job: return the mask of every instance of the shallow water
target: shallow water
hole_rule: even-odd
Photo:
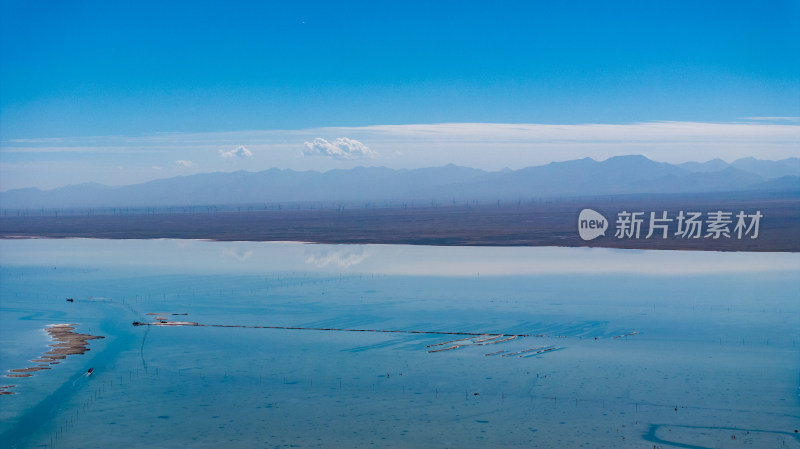
[[[0,441],[3,447],[497,447],[754,447],[800,447],[800,398],[798,392],[800,325],[800,256],[792,254],[764,254],[594,250],[563,248],[451,248],[161,241],[27,240],[0,242],[0,369],[23,368],[48,349],[47,324],[78,323],[76,331],[107,337],[90,343],[91,350],[28,378],[2,380],[16,394],[0,396]],[[483,336],[195,326],[131,326],[132,321],[154,321],[149,313],[187,313],[168,317],[202,324],[529,335],[493,344]]]

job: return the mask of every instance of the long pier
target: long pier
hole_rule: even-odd
[[[328,331],[363,332],[390,333],[419,334],[442,335],[451,335],[477,337],[479,336],[488,337],[548,337],[545,335],[523,334],[497,333],[475,332],[426,331],[418,330],[403,330],[369,329],[337,328],[315,327],[285,326],[266,326],[244,325],[204,324],[194,322],[182,321],[167,321],[145,322],[133,321],[133,326],[197,326],[210,327],[233,328],[269,329],[288,330],[305,330]]]

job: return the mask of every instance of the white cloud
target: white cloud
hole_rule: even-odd
[[[177,160],[176,159],[175,164],[182,168],[190,168],[195,166],[195,163],[191,161],[187,160]]]
[[[234,149],[227,151],[219,150],[220,155],[224,158],[228,159],[233,158],[238,158],[242,159],[252,157],[253,155],[252,151],[243,146],[239,146]]]
[[[152,166],[152,169],[158,171],[164,170],[163,169],[163,167],[155,165],[156,166]]]
[[[312,264],[321,268],[326,266],[332,263],[340,267],[345,268],[358,264],[367,258],[370,255],[360,247],[346,247],[343,249],[339,249],[322,251],[315,254],[308,254],[306,258],[306,264]]]
[[[348,160],[352,159],[371,158],[377,156],[378,153],[374,151],[361,142],[345,137],[338,138],[332,142],[326,140],[318,137],[312,142],[304,142],[306,149],[303,153],[308,156],[325,156],[336,159],[344,159]]]

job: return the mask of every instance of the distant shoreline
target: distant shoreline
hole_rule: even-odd
[[[331,210],[283,210],[199,213],[195,212],[118,215],[26,216],[0,216],[0,239],[24,238],[187,239],[221,241],[288,241],[329,244],[399,244],[441,246],[541,246],[668,250],[774,252],[800,252],[800,198],[757,199],[687,197],[678,198],[636,197],[598,201],[574,200],[540,203],[408,208],[404,207]],[[758,238],[745,237],[682,239],[671,234],[666,238],[645,238],[646,231],[638,238],[614,238],[614,224],[618,211],[667,211],[673,218],[680,210],[709,211],[723,210],[733,212],[759,210],[763,215]],[[603,214],[611,222],[606,235],[591,241],[582,241],[577,232],[577,217],[582,208],[591,208]]]

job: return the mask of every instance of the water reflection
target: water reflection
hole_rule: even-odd
[[[739,253],[675,251],[621,250],[600,248],[524,247],[441,247],[398,245],[334,245],[287,242],[218,242],[183,240],[117,240],[67,239],[63,240],[0,240],[0,262],[4,265],[102,266],[137,266],[154,268],[165,272],[208,271],[227,273],[291,272],[352,273],[399,275],[471,276],[480,275],[591,274],[620,273],[660,275],[730,273],[749,273],[771,271],[800,271],[800,253]]]

